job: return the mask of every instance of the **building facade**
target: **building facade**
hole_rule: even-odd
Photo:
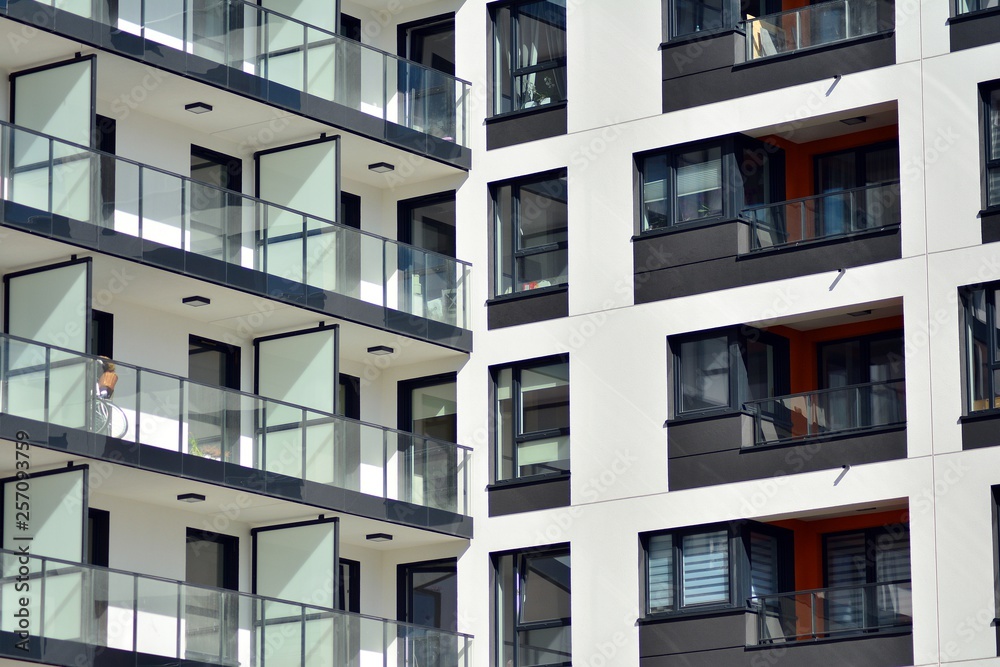
[[[260,0],[9,0],[0,3],[0,66],[10,79],[0,96],[0,272],[4,280],[0,367],[0,565],[0,665],[433,665],[447,666],[998,665],[1000,454],[1000,250],[1000,11],[995,0],[827,0],[815,3],[717,0]]]

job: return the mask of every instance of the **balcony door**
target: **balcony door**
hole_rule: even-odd
[[[830,236],[865,230],[899,223],[898,194],[890,189],[877,187],[899,180],[899,158],[898,141],[821,155],[815,158],[816,192],[827,196],[820,200],[817,212],[817,236]]]
[[[902,421],[905,405],[905,391],[901,381],[905,379],[902,332],[888,332],[872,336],[821,343],[818,346],[820,390],[833,390],[821,393],[820,403],[825,412],[829,427],[834,430],[864,428]]]
[[[400,60],[399,85],[402,93],[400,101],[403,125],[449,141],[455,141],[455,119],[456,91],[451,78],[455,73],[455,22],[453,14],[448,14],[398,26],[398,55],[407,61],[417,63],[424,67],[414,67]]]
[[[191,145],[190,173],[191,179],[189,196],[190,218],[190,249],[193,253],[225,262],[239,264],[241,247],[241,213],[242,201],[238,195],[242,190],[242,163],[240,159],[198,146]]]
[[[405,664],[417,667],[448,667],[457,665],[459,655],[456,637],[452,634],[439,633],[428,629],[440,630],[450,633],[457,633],[458,598],[457,559],[450,559],[402,564],[397,567],[397,616],[399,621],[421,627],[406,627]]]
[[[221,590],[238,591],[238,537],[188,528],[186,539],[186,567],[185,582],[195,585],[183,587],[185,657],[189,659],[213,660],[219,656],[225,661],[233,661],[237,655],[238,602],[235,596],[225,594]]]
[[[825,586],[838,589],[827,592],[826,605],[827,629],[833,633],[867,630],[909,624],[912,605],[910,598],[910,559],[908,527],[900,524],[840,533],[823,535],[823,551]]]
[[[399,445],[406,498],[415,503],[452,512],[457,511],[458,475],[456,448],[444,443],[455,443],[457,439],[457,387],[454,374],[401,381],[398,386],[399,429],[412,433],[415,437],[401,437]]]
[[[430,252],[423,253],[404,246],[399,247],[399,267],[405,277],[401,282],[400,307],[407,312],[454,324],[459,300],[454,265],[446,259],[456,257],[456,208],[454,192],[445,192],[424,197],[400,201],[398,205],[398,237],[400,241]]]
[[[240,420],[239,399],[236,394],[224,390],[240,391],[240,347],[193,335],[189,339],[188,378],[186,402],[189,416],[188,424],[187,453],[219,461],[238,462],[239,424]]]

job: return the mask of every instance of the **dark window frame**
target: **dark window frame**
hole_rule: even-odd
[[[987,7],[979,6],[978,8],[963,11],[961,7],[961,0],[954,0],[950,3],[951,19],[962,17],[970,17],[982,15],[986,15],[1000,11],[1000,7],[995,6],[991,7]],[[976,0],[981,5],[983,0]]]
[[[492,298],[497,299],[518,297],[555,290],[565,290],[569,284],[568,263],[566,281],[545,286],[518,290],[517,285],[525,283],[517,273],[518,259],[568,250],[569,223],[568,218],[568,187],[567,168],[548,171],[491,183],[489,187],[494,249],[493,256],[494,268],[490,276]],[[523,187],[549,181],[555,181],[564,180],[563,186],[567,200],[567,241],[556,242],[520,250],[520,191]],[[511,187],[510,219],[501,220],[500,215],[501,208],[498,204],[499,191],[505,187]],[[497,249],[503,246],[504,234],[511,236],[510,266],[502,266]],[[510,275],[511,289],[509,293],[501,292],[501,275]]]
[[[992,158],[990,154],[995,134],[1000,134],[1000,80],[995,80],[980,85],[980,104],[982,119],[982,147],[981,151],[983,168],[982,181],[982,202],[984,211],[991,211],[1000,210],[1000,195],[992,202],[990,198],[989,184],[991,173],[1000,181],[1000,151]],[[997,103],[995,107],[990,104],[992,95],[997,95]],[[987,11],[998,11],[995,7]]]
[[[221,588],[234,591],[239,590],[239,537],[235,536],[191,527],[186,528],[186,544],[195,541],[206,541],[216,543],[222,547],[224,563],[223,568],[224,580]]]
[[[520,667],[518,639],[521,633],[554,628],[572,628],[572,617],[567,617],[542,621],[526,622],[521,620],[525,600],[523,594],[525,563],[528,557],[558,557],[564,555],[570,558],[570,586],[569,595],[572,600],[572,565],[570,543],[565,543],[504,551],[490,554],[494,602],[491,606],[492,619],[491,628],[496,664],[512,667]],[[503,577],[501,570],[501,558],[512,557],[514,591],[505,595],[502,589]],[[502,616],[504,628],[509,624],[513,630],[514,644],[509,662],[504,660],[504,646],[502,634],[498,632]],[[540,667],[570,667],[573,663],[568,660],[555,663],[540,663]],[[508,597],[514,599],[510,616],[505,615],[505,602]]]
[[[556,437],[570,437],[568,467],[572,464],[572,441],[569,422],[565,427],[525,433],[521,431],[522,427],[520,417],[522,406],[520,375],[522,371],[558,363],[566,363],[567,378],[570,378],[569,354],[560,354],[490,367],[493,428],[490,429],[492,436],[493,483],[516,483],[532,480],[564,476],[570,474],[570,469],[521,476],[518,473],[517,448],[519,444]],[[510,439],[513,477],[503,477],[503,465],[504,443],[500,441],[497,435],[500,417],[499,380],[501,371],[511,370],[511,409],[512,433]],[[567,384],[571,397],[572,380],[568,379]]]
[[[338,608],[342,611],[346,611],[350,613],[360,613],[360,573],[361,565],[360,561],[343,558],[338,558],[340,585],[338,589]],[[349,592],[349,599],[345,599],[345,592]],[[347,581],[345,587],[345,574]]]
[[[443,203],[456,203],[456,190],[450,190],[397,201],[397,237],[400,242],[416,245],[413,240],[413,215],[414,211],[428,205]],[[451,252],[441,253],[452,258],[456,258],[457,230],[457,224],[449,228],[452,244]]]
[[[519,68],[512,61],[510,71],[500,72],[503,81],[496,80],[498,65],[497,23],[499,10],[510,9],[510,24],[507,31],[511,42],[505,45],[513,55],[517,50],[519,26],[517,8],[522,5],[548,0],[505,0],[487,5],[490,23],[490,84],[491,102],[490,117],[513,115],[533,112],[537,110],[564,106],[568,98],[565,88],[567,82],[564,74],[562,96],[558,99],[553,97],[550,102],[538,106],[515,108],[516,101],[514,97],[518,77],[560,68],[568,69],[568,55]],[[510,102],[511,110],[497,109],[497,88],[507,84],[512,96]],[[564,28],[564,34],[568,31]]]
[[[204,351],[215,351],[224,355],[225,365],[225,382],[220,387],[237,391],[241,391],[241,359],[242,351],[240,347],[235,345],[193,334],[189,334],[189,350],[188,355],[190,360],[192,346],[202,347]]]
[[[752,533],[760,533],[778,539],[777,552],[778,593],[791,590],[794,584],[794,567],[793,534],[790,530],[750,520],[740,520],[654,531],[640,534],[640,546],[642,557],[641,585],[644,618],[651,619],[746,608],[751,595],[752,587],[749,539]],[[709,533],[727,531],[729,599],[723,602],[715,602],[687,605],[683,605],[683,537]],[[672,538],[673,602],[672,609],[651,611],[649,589],[650,539],[670,534]]]
[[[670,357],[673,397],[671,401],[672,419],[700,418],[740,411],[744,403],[750,400],[745,362],[748,343],[759,342],[773,347],[775,351],[772,372],[774,380],[774,396],[780,396],[790,394],[790,360],[789,341],[781,335],[746,326],[736,326],[670,336],[668,342],[671,353]],[[728,405],[686,410],[682,409],[683,383],[681,348],[684,343],[723,336],[727,337],[728,358]]]
[[[899,526],[904,527],[908,544],[910,540],[910,532],[908,524],[898,522],[891,524],[823,533],[821,537],[822,570],[823,574],[824,587],[828,587],[828,538],[849,535],[864,534],[865,548],[866,584],[883,583],[893,583],[893,581],[883,582],[878,582],[876,557],[878,552],[878,545],[879,537],[883,534],[892,526]]]
[[[997,386],[996,377],[1000,372],[1000,353],[998,347],[1000,340],[997,329],[997,308],[995,291],[1000,290],[1000,281],[959,289],[962,305],[962,331],[961,342],[964,380],[963,385],[963,411],[965,415],[1000,414],[1000,406],[996,399],[1000,386]],[[972,356],[975,349],[973,342],[973,327],[980,324],[973,314],[975,292],[984,292],[984,303],[986,310],[985,330],[987,342],[986,356],[984,366],[986,370],[985,377],[989,406],[984,408],[975,408],[975,391],[973,386],[975,379],[973,368],[975,360]]]
[[[784,153],[780,147],[737,133],[659,148],[634,154],[635,194],[635,232],[637,236],[650,236],[675,230],[692,229],[738,218],[744,208],[784,201],[785,193]],[[721,209],[718,213],[680,221],[677,191],[678,160],[681,155],[709,149],[720,149],[720,185]],[[657,226],[648,226],[645,217],[645,205],[646,175],[651,167],[647,161],[664,158],[667,162],[663,198],[666,203],[665,223]],[[763,183],[757,195],[762,201],[747,201],[754,189],[750,183],[760,172]]]
[[[397,621],[418,625],[422,625],[412,618],[413,595],[414,589],[412,583],[414,574],[424,568],[444,570],[449,567],[457,579],[457,558],[453,557],[397,564],[397,577],[396,581],[397,595]],[[457,627],[452,627],[450,622],[447,627],[440,618],[435,620],[435,624],[425,626],[452,632],[457,632]]]

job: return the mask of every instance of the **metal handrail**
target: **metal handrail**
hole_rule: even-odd
[[[19,593],[38,605],[39,615],[32,633],[43,640],[49,636],[46,606],[49,602],[44,583],[50,576],[64,577],[73,573],[85,574],[71,591],[78,591],[80,603],[108,602],[111,607],[128,610],[130,619],[122,646],[114,646],[92,633],[97,619],[83,615],[78,617],[79,636],[75,639],[63,636],[62,641],[77,641],[83,644],[174,657],[183,657],[181,640],[191,613],[181,604],[189,592],[218,596],[221,603],[238,611],[217,619],[221,623],[216,631],[220,639],[219,652],[201,656],[202,661],[228,665],[235,656],[248,661],[242,664],[261,664],[260,654],[268,650],[266,642],[255,643],[249,647],[232,644],[231,652],[221,647],[238,631],[249,631],[256,627],[265,627],[277,621],[285,625],[300,624],[301,642],[306,640],[308,623],[319,618],[342,618],[348,622],[347,628],[364,622],[382,625],[383,653],[394,650],[391,645],[397,637],[413,640],[434,636],[454,640],[458,654],[467,653],[472,635],[306,603],[192,583],[166,577],[139,573],[0,548],[0,564],[14,560],[19,566],[16,573],[5,577],[0,570],[0,584],[16,581],[26,583],[28,589]],[[176,617],[167,617],[177,637],[173,642],[145,644],[136,631],[143,618],[141,586],[144,582],[171,587],[176,598]],[[96,582],[102,581],[105,587],[112,576],[121,577],[123,586],[117,586],[127,597],[111,600],[111,590],[97,589]],[[266,605],[279,605],[295,611],[269,619]],[[73,596],[61,587],[58,602],[64,604]],[[40,591],[33,590],[32,582],[40,582]],[[303,654],[300,665],[310,665]],[[24,566],[30,571],[26,575],[21,571]],[[8,604],[18,604],[13,596]],[[246,600],[250,605],[237,604]]]
[[[820,395],[844,391],[849,391],[871,387],[894,384],[905,383],[904,379],[891,380],[863,383],[841,387],[829,388],[776,396],[762,399],[756,399],[744,402],[744,408],[748,411],[754,411],[756,405],[813,395]]]
[[[879,587],[898,591],[911,584],[911,579],[856,585],[850,585],[794,591],[756,596],[747,599],[747,609],[757,617],[757,645],[780,641],[797,641],[846,636],[855,634],[895,628],[904,628],[912,625],[912,604],[904,598],[901,616],[911,622],[881,622],[879,615],[883,610],[876,608],[870,596],[878,593]],[[859,605],[850,608],[863,620],[843,627],[835,627],[837,620],[824,615],[817,618],[817,601],[828,605],[832,593],[859,593],[862,599]],[[808,631],[799,631],[799,625],[802,620],[796,610],[806,604],[798,599],[808,597]],[[774,634],[767,624],[767,618],[776,619],[781,625],[779,634]],[[782,601],[789,601],[794,605],[790,613],[782,613]],[[785,633],[785,627],[790,627],[791,632]],[[834,627],[823,627],[832,623]]]
[[[40,132],[6,121],[0,120],[0,126],[21,133],[31,134],[40,138],[118,162],[131,165],[140,169],[151,171],[195,185],[200,189],[217,191],[221,195],[237,198],[304,218],[336,227],[348,233],[352,233],[371,238],[379,242],[392,244],[414,252],[431,256],[471,268],[471,263],[430,250],[426,250],[415,245],[345,225],[340,222],[320,217],[265,200],[257,197],[204,182],[151,165],[93,148]],[[63,157],[56,160],[62,162],[67,161],[71,158]]]
[[[233,412],[228,406],[239,403],[241,398],[260,404],[251,409],[256,414],[266,413],[269,407],[280,406],[289,409],[299,416],[267,425],[266,418],[252,428],[244,431],[237,428],[236,435],[252,435],[255,443],[261,442],[266,446],[268,433],[287,428],[305,428],[328,422],[354,426],[347,431],[359,433],[356,443],[352,440],[347,445],[360,447],[365,443],[364,430],[369,429],[376,433],[382,450],[383,469],[380,498],[398,498],[421,506],[432,507],[436,505],[408,498],[412,479],[405,475],[398,475],[392,487],[389,481],[389,450],[405,445],[405,452],[419,454],[424,451],[421,445],[453,452],[455,465],[451,476],[441,479],[455,494],[443,508],[454,507],[451,511],[466,515],[469,508],[468,467],[473,448],[400,430],[245,392],[192,381],[174,374],[156,371],[126,363],[115,362],[119,380],[113,402],[120,407],[129,389],[121,379],[131,371],[136,379],[134,388],[136,424],[131,424],[122,438],[126,442],[143,443],[141,424],[145,418],[158,419],[164,417],[159,412],[146,412],[141,387],[142,379],[151,376],[169,379],[173,385],[168,391],[175,392],[180,399],[167,418],[176,418],[178,426],[170,451],[185,452],[185,444],[180,426],[193,424],[191,416],[198,413],[185,404],[186,386],[193,386],[218,393],[222,408],[204,413]],[[76,363],[73,358],[96,371],[97,365],[108,359],[0,332],[0,357],[4,360],[0,373],[5,384],[18,376],[41,372],[50,375],[52,350],[73,357],[55,362],[61,366]],[[29,362],[22,368],[9,370],[11,342],[44,350],[44,358],[36,363]],[[88,386],[68,390],[85,402],[96,400],[95,378],[88,379]],[[92,428],[87,407],[83,414],[84,421],[76,427],[84,429]],[[253,469],[265,469],[266,461],[258,460],[259,456],[255,451]],[[44,390],[48,396],[61,390],[47,382]],[[13,414],[5,401],[0,408],[5,413]],[[376,496],[359,486],[356,491]],[[221,437],[234,434],[221,429]],[[292,463],[305,464],[303,459]],[[323,482],[336,487],[335,482]],[[74,424],[62,424],[73,428]]]

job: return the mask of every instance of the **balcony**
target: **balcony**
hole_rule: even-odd
[[[0,15],[150,64],[357,133],[467,169],[470,164],[468,123],[471,85],[465,81],[338,35],[334,30],[335,16],[326,17],[326,25],[314,25],[243,0],[216,0],[193,6],[192,0],[85,0],[69,3],[52,0],[16,0],[0,6]]]
[[[833,639],[869,633],[897,630],[909,630],[912,626],[912,594],[910,580],[897,582],[825,588],[753,597],[748,603],[756,616],[756,635],[754,645]]]
[[[881,184],[855,188],[744,209],[741,216],[749,222],[750,243],[745,252],[752,252],[764,249],[788,247],[815,241],[830,240],[860,233],[898,228],[901,222],[899,180]]]
[[[4,639],[0,652],[16,660],[29,659],[57,665],[79,665],[81,657],[90,665],[133,665],[166,664],[164,659],[180,661],[187,665],[281,665],[292,667],[369,664],[415,666],[438,664],[469,667],[471,636],[314,606],[38,556],[0,551],[3,576],[0,580],[0,634]],[[25,651],[13,645],[21,640],[18,614],[25,609],[29,620]],[[14,575],[26,569],[31,571],[26,577]]]
[[[233,390],[196,383],[180,377],[116,362],[117,381],[111,400],[97,397],[96,382],[103,369],[100,358],[0,333],[0,434],[7,439],[19,439],[17,431],[24,431],[31,443],[233,488],[246,489],[381,520],[463,534],[471,530],[468,488],[471,452],[469,448]]]
[[[878,305],[855,304],[831,312],[802,314],[760,330],[749,324],[673,336],[667,340],[673,356],[672,373],[676,379],[672,417],[667,424],[670,490],[676,490],[768,478],[775,475],[812,472],[903,458],[907,456],[905,355],[901,303],[889,302]]]
[[[747,19],[745,25],[747,61],[797,52],[805,49],[816,48],[877,34],[879,30],[878,19],[878,0],[827,0],[820,3],[759,17]]]
[[[746,445],[753,446],[785,443],[823,436],[844,435],[854,432],[863,432],[888,427],[897,427],[905,424],[905,380],[893,380],[787,395],[747,402],[743,407],[753,418],[753,439]]]
[[[0,166],[3,185],[3,225],[284,301],[312,310],[467,351],[471,348],[469,291],[470,264],[412,246],[145,165],[0,122],[0,148],[8,158]]]

